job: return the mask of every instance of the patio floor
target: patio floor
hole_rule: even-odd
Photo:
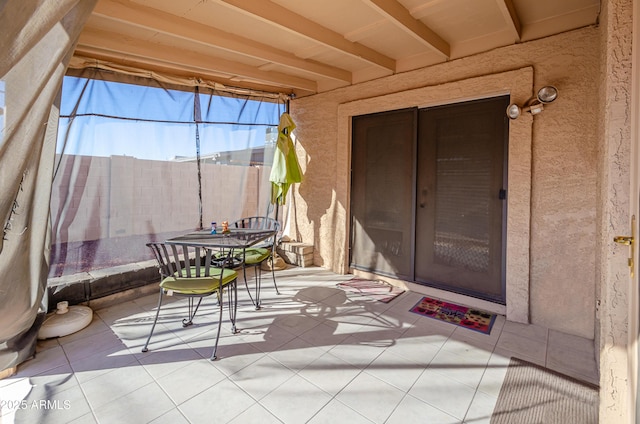
[[[599,383],[592,341],[535,326],[512,323],[499,316],[489,336],[408,312],[423,294],[407,292],[387,304],[336,289],[336,284],[353,276],[337,275],[321,268],[292,268],[276,273],[281,295],[276,295],[269,277],[263,283],[263,308],[256,312],[239,280],[238,334],[231,335],[228,319],[223,325],[217,361],[209,361],[212,345],[211,337],[213,298],[201,309],[192,328],[182,328],[177,311],[185,309],[185,300],[174,300],[162,316],[147,353],[140,352],[152,323],[157,293],[96,311],[91,325],[72,335],[39,343],[37,356],[21,365],[16,376],[0,380],[1,422],[94,423],[338,423],[489,423],[511,355],[595,384]]]

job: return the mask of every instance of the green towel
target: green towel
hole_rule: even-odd
[[[278,139],[274,155],[274,160],[269,179],[272,184],[271,202],[275,204],[285,205],[286,196],[292,183],[298,183],[302,181],[302,172],[295,151],[295,147],[291,138],[291,133],[297,127],[289,114],[283,113],[280,119]]]

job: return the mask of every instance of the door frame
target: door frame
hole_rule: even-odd
[[[339,273],[349,273],[350,195],[351,131],[351,120],[354,116],[412,107],[422,108],[508,94],[512,102],[523,103],[533,95],[534,67],[526,67],[519,69],[442,84],[438,82],[428,86],[340,104],[338,108],[337,130],[338,148],[336,155],[336,201],[341,207],[340,213],[344,227],[337,228],[332,270]],[[509,320],[522,323],[529,323],[529,313],[531,189],[532,117],[525,114],[519,119],[511,122],[509,126],[508,165],[509,196],[507,196],[506,239],[506,305],[497,305],[492,311],[506,315]],[[470,306],[481,307],[488,302],[469,297],[465,299]],[[424,292],[425,286],[411,285],[412,290]]]
[[[630,194],[630,205],[629,218],[635,217],[636,223],[635,234],[631,234],[634,239],[635,246],[633,259],[635,267],[635,272],[633,276],[630,275],[628,319],[629,326],[628,345],[628,366],[630,406],[629,416],[633,418],[631,422],[637,422],[640,417],[640,398],[638,394],[640,390],[640,350],[639,346],[640,324],[640,304],[639,253],[640,241],[637,227],[640,215],[640,85],[640,7],[637,1],[633,1],[633,8],[632,74],[631,105],[630,176],[631,181]]]

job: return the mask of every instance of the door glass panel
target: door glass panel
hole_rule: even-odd
[[[509,100],[506,96],[420,110],[418,129],[417,183],[418,207],[416,211],[415,277],[417,281],[443,289],[471,295],[493,301],[504,302],[503,277],[503,239],[502,234],[504,202],[504,168],[507,125],[504,111]]]
[[[415,109],[361,116],[353,118],[352,182],[351,209],[352,213],[351,266],[357,268],[405,278],[412,277],[411,259],[413,232],[412,218],[413,190],[413,154],[415,135]]]
[[[437,137],[436,159],[435,228],[434,259],[437,263],[478,272],[487,272],[489,265],[489,244],[490,216],[489,199],[492,185],[491,172],[491,151],[479,133],[484,121],[477,119],[471,124],[479,131],[472,137],[465,137],[458,128],[457,123],[452,121],[446,122],[439,126],[438,132],[449,135]]]

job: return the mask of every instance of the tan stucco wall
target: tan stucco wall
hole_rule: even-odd
[[[291,105],[291,113],[298,126],[295,133],[305,178],[297,189],[295,197],[297,233],[293,237],[315,245],[315,263],[339,272],[345,271],[348,222],[349,158],[340,153],[349,150],[351,136],[338,135],[341,122],[340,110],[359,101],[364,105],[383,99],[381,105],[388,101],[389,109],[394,109],[403,94],[428,87],[442,101],[463,99],[468,93],[455,91],[468,80],[529,67],[533,70],[533,87],[525,87],[529,93],[546,84],[555,84],[561,93],[559,99],[533,120],[529,142],[531,147],[530,225],[526,219],[520,229],[526,237],[512,238],[511,244],[517,243],[521,253],[506,259],[530,263],[519,277],[528,281],[529,311],[520,311],[534,323],[588,338],[594,338],[597,144],[597,106],[593,100],[592,91],[599,79],[599,28],[590,27],[546,39],[504,48],[420,70],[404,73],[330,92],[294,100]],[[426,97],[412,106],[428,105],[433,99]],[[475,89],[474,96],[498,94],[492,91],[483,93]],[[509,210],[509,214],[525,215],[528,211]],[[370,113],[365,106],[361,113]]]

